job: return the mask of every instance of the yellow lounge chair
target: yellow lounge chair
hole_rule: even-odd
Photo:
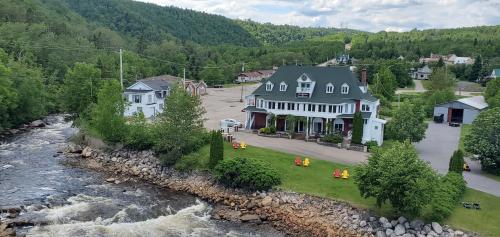
[[[308,167],[310,164],[310,160],[307,158],[305,158],[303,162],[303,166],[306,167]]]

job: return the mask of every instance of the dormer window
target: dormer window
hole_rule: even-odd
[[[272,91],[273,87],[273,83],[269,81],[266,83],[266,91]]]
[[[280,91],[282,91],[282,92],[287,90],[287,84],[285,82],[281,82],[280,85]]]
[[[334,88],[333,84],[329,83],[328,83],[326,87],[326,93],[333,93]]]
[[[344,83],[341,88],[341,93],[344,94],[348,94],[349,92],[349,87],[348,85]]]

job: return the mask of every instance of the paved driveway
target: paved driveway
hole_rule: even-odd
[[[342,149],[320,145],[314,142],[307,142],[300,140],[281,138],[271,138],[258,136],[254,134],[246,132],[235,132],[235,138],[239,141],[243,141],[250,145],[267,148],[303,156],[308,156],[323,160],[339,163],[350,164],[357,164],[366,161],[369,155],[368,153],[359,152],[350,150]]]
[[[416,148],[420,156],[420,158],[431,163],[432,167],[440,173],[446,173],[448,169],[449,161],[452,154],[458,147],[460,135],[460,127],[451,127],[445,124],[437,124],[433,122],[430,122],[426,134],[426,138],[420,142],[416,144]],[[478,161],[466,160],[470,165],[472,172],[464,172],[464,177],[467,182],[469,187],[475,189],[500,197],[500,183],[483,175]]]

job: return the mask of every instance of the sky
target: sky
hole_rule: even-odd
[[[302,26],[343,27],[371,32],[386,31],[408,31],[413,29],[446,28],[452,28],[483,25],[500,25],[500,0],[137,0],[144,2],[154,3],[162,6],[174,6],[221,15],[235,19],[249,19],[262,23],[269,22],[275,24],[286,24]]]

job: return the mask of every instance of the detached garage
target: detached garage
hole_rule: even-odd
[[[483,96],[474,96],[476,97],[465,98],[441,104],[434,106],[434,117],[442,117],[444,122],[452,123],[456,123],[471,124],[480,112],[488,107],[487,103],[485,101]]]

